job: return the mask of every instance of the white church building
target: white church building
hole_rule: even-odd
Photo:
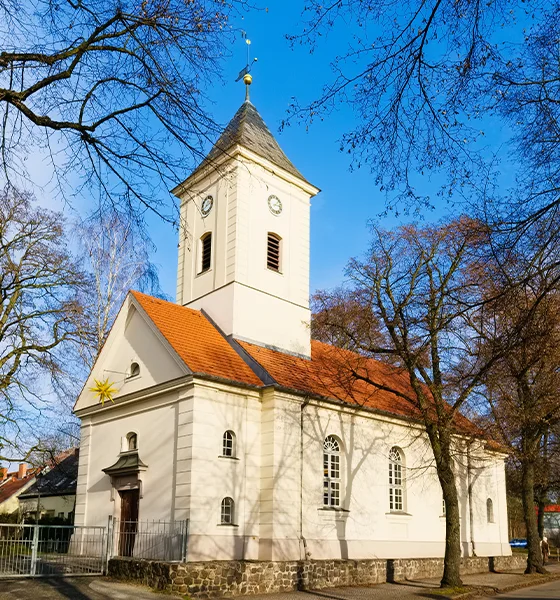
[[[181,211],[176,304],[130,291],[76,405],[75,412],[82,422],[75,519],[76,525],[106,526],[109,516],[121,520],[189,521],[188,560],[256,559],[272,561],[297,559],[442,557],[444,553],[445,509],[427,437],[411,402],[346,377],[340,366],[353,355],[310,339],[309,279],[310,259],[310,199],[319,192],[287,158],[249,99],[243,103],[203,163],[174,191],[181,204]],[[465,436],[457,436],[456,476],[460,499],[463,556],[509,556],[504,463],[505,456],[482,439]],[[406,377],[392,367],[369,359],[370,375],[409,391]],[[96,380],[109,380],[118,391],[103,404],[90,389]]]

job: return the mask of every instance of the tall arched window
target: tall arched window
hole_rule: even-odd
[[[138,448],[138,438],[136,433],[132,432],[131,432],[126,435],[127,442],[127,450],[130,451],[137,450]]]
[[[324,506],[335,507],[340,507],[341,462],[340,457],[340,444],[336,437],[332,436],[328,436],[324,441],[323,448],[323,465],[324,469],[323,484],[323,502]]]
[[[212,235],[210,231],[201,237],[201,268],[200,273],[204,272],[210,269],[211,265],[212,245]]]
[[[222,456],[227,457],[235,457],[236,453],[235,443],[236,439],[234,432],[230,430],[223,433],[223,439]]]
[[[494,519],[493,502],[491,498],[488,498],[486,503],[487,513],[487,522],[490,523],[494,523]]]
[[[389,505],[390,511],[404,511],[404,495],[403,458],[402,450],[396,447],[390,449],[389,458]]]
[[[279,272],[281,268],[281,238],[276,234],[269,232],[267,238],[267,267],[272,270]]]
[[[233,499],[230,497],[225,497],[221,503],[221,514],[220,523],[225,525],[229,525],[234,524],[235,512],[235,505]]]

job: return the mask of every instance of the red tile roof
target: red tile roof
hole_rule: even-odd
[[[182,359],[189,369],[195,373],[204,373],[238,382],[261,386],[262,382],[254,373],[223,336],[201,312],[143,294],[139,292],[133,291],[131,293],[177,354]]]
[[[35,476],[35,470],[30,474],[29,474],[24,478],[18,479],[14,477],[9,477],[2,483],[0,483],[0,504],[7,500],[19,491],[26,485],[34,480]]]
[[[312,341],[311,360],[239,340],[238,343],[252,359],[261,365],[277,385],[294,391],[332,399],[376,410],[392,415],[420,420],[421,414],[410,385],[408,374],[393,366],[317,341]],[[202,312],[136,292],[131,293],[179,356],[194,373],[207,374],[233,381],[259,386],[265,385],[235,350],[233,346]],[[482,431],[462,415],[458,414],[455,420],[458,429],[473,435],[481,435]],[[381,389],[356,378],[353,371],[397,392]]]

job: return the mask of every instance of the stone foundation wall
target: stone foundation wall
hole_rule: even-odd
[[[290,591],[300,589],[317,589],[344,586],[367,586],[388,581],[441,577],[443,572],[443,558],[435,558],[382,560],[320,560],[275,562],[255,561],[216,561],[184,563],[170,563],[122,558],[114,558],[109,561],[109,575],[119,579],[136,581],[157,589],[200,597],[244,595]],[[470,574],[498,570],[520,569],[526,567],[526,557],[521,555],[490,558],[484,557],[462,559],[462,574]]]

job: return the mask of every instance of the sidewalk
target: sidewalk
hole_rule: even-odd
[[[491,596],[498,593],[544,583],[554,578],[560,579],[560,563],[550,563],[546,566],[551,576],[534,575],[530,576],[523,575],[523,571],[511,571],[496,573],[485,573],[473,575],[466,575],[462,577],[465,587],[470,589],[458,590],[454,593],[447,594],[439,588],[439,579],[431,579],[380,584],[370,587],[357,587],[329,588],[315,591],[293,592],[251,596],[249,600],[406,600],[416,598],[430,598],[440,600]]]

